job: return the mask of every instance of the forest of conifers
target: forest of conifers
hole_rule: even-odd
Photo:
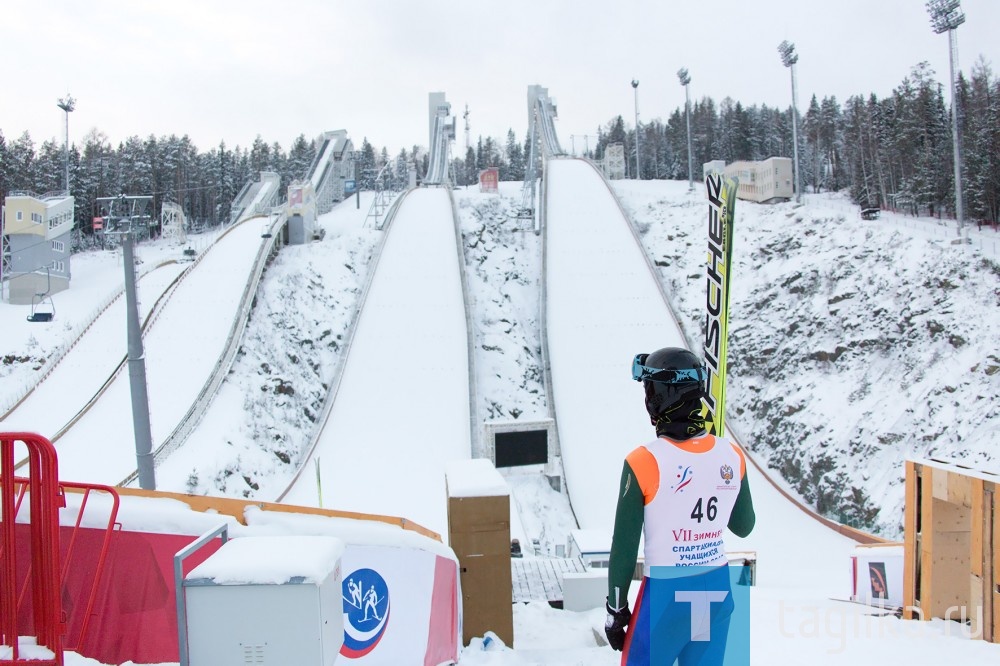
[[[841,104],[834,98],[813,99],[798,114],[800,180],[805,191],[847,189],[858,204],[939,216],[955,216],[953,153],[950,95],[926,63],[921,63],[886,97],[854,95]],[[312,143],[301,134],[287,151],[258,137],[249,148],[227,148],[224,142],[204,153],[185,136],[131,137],[114,148],[102,132],[93,128],[80,146],[73,142],[69,151],[70,192],[76,199],[76,228],[88,234],[96,198],[121,194],[152,195],[154,219],[164,201],[180,202],[192,223],[206,225],[227,221],[232,200],[245,183],[262,171],[276,171],[284,184],[305,176],[315,153]],[[956,86],[962,154],[962,184],[966,219],[996,222],[1000,216],[1000,82],[981,58],[967,76],[961,74]],[[701,165],[711,160],[753,160],[792,155],[792,110],[749,105],[726,98],[719,103],[706,97],[690,105],[694,178],[701,178]],[[45,140],[37,149],[27,132],[10,141],[0,132],[0,197],[18,189],[42,193],[64,189],[64,145],[55,139]],[[688,179],[687,134],[684,108],[675,109],[669,116],[639,126],[641,178]],[[499,167],[501,180],[523,180],[528,139],[519,142],[511,129],[504,143],[492,137],[481,138],[451,163],[457,184],[474,183],[479,170],[491,166]],[[385,147],[377,151],[365,138],[356,151],[358,183],[364,189],[380,167],[391,159],[396,163],[387,172],[404,184],[407,165],[415,162],[419,173],[427,165],[424,150],[416,146],[391,158]],[[597,130],[597,141],[587,156],[600,162],[607,144],[624,144],[628,179],[635,176],[635,131],[618,116]]]

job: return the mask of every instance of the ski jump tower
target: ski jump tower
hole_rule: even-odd
[[[543,160],[549,157],[566,155],[559,143],[554,124],[557,113],[556,102],[549,97],[547,88],[537,85],[528,86],[527,103],[529,126],[529,151],[523,190],[521,217],[533,217],[536,206],[536,190],[537,182],[543,171]],[[540,220],[536,215],[535,232],[539,233]]]
[[[424,183],[430,185],[438,185],[445,184],[448,180],[449,149],[451,141],[455,139],[455,119],[451,114],[451,105],[447,101],[443,92],[429,93],[429,141],[430,151],[428,171],[424,179]]]
[[[324,131],[314,142],[316,149],[316,155],[310,167],[306,178],[311,184],[316,198],[317,212],[321,215],[331,210],[334,203],[343,200],[345,193],[345,182],[354,178],[353,144],[347,135],[347,130]]]

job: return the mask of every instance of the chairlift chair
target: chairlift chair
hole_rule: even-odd
[[[54,303],[46,291],[45,293],[36,293],[32,300],[32,308],[31,315],[27,316],[27,321],[33,323],[41,323],[50,322],[54,319],[55,311]]]

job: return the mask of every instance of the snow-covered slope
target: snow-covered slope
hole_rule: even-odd
[[[1000,444],[1000,355],[996,330],[1000,300],[1000,266],[974,246],[992,239],[976,234],[971,245],[952,245],[954,222],[911,224],[910,219],[885,211],[879,220],[863,221],[840,195],[815,195],[799,208],[793,204],[761,205],[741,201],[737,204],[730,334],[729,418],[753,449],[825,515],[894,537],[902,534],[903,462],[908,457],[939,456],[965,459],[970,465],[997,467],[996,445]],[[705,292],[706,207],[702,187],[689,194],[686,183],[620,181],[614,185],[643,234],[644,242],[680,312],[693,349],[699,349]]]

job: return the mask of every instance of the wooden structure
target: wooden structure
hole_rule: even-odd
[[[579,558],[563,558],[534,557],[521,559],[511,558],[512,598],[515,603],[526,603],[532,601],[547,601],[551,607],[562,608],[563,596],[563,574],[585,573],[587,569]]]
[[[510,494],[506,483],[487,458],[450,462],[447,469],[449,543],[459,562],[461,590],[463,644],[469,644],[472,638],[485,635],[486,630],[493,631],[509,648],[514,646],[513,624],[510,519]]]
[[[1000,509],[996,497],[1000,489],[1000,474],[975,470],[955,461],[932,459],[906,462],[905,483],[906,494],[904,560],[904,617],[911,619],[939,618],[962,621],[970,620],[971,637],[1000,643]]]

